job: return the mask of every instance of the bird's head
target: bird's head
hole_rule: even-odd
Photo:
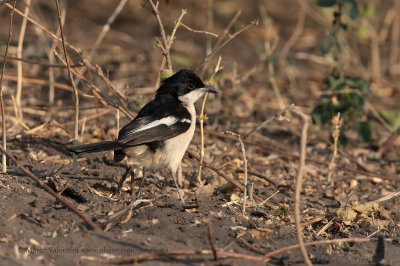
[[[156,97],[161,97],[159,96],[166,95],[176,97],[183,103],[188,105],[192,104],[198,100],[202,95],[207,92],[212,93],[217,93],[218,90],[209,85],[205,85],[197,74],[190,70],[183,69],[163,81],[160,87],[157,91]]]

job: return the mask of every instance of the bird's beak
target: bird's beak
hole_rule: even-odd
[[[209,85],[204,85],[206,86],[202,89],[206,92],[207,92],[215,94],[219,92],[219,90]]]

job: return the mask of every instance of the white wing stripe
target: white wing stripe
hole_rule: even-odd
[[[170,126],[178,122],[178,121],[184,123],[191,123],[191,120],[184,118],[186,119],[178,120],[176,117],[172,116],[168,116],[170,117],[166,117],[159,120],[156,120],[144,126],[139,128],[129,134],[131,134],[136,133],[142,131],[156,127],[163,124],[164,125]]]

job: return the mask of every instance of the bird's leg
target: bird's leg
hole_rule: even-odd
[[[128,174],[131,170],[132,167],[127,165],[126,171],[122,177],[121,178],[118,184],[117,191],[117,193],[120,193],[121,192],[121,188],[128,175]]]
[[[130,176],[131,176],[130,181],[130,185],[131,189],[130,194],[133,195],[133,185],[135,174],[135,172],[133,171],[129,172],[131,173]]]
[[[143,176],[137,193],[137,198],[139,199],[140,197],[141,189],[143,185],[146,178],[145,171],[144,167],[142,170]]]
[[[181,191],[176,179],[174,171],[172,169],[168,169],[170,170],[170,173],[173,179],[177,189],[181,203],[184,204],[185,204],[185,202],[182,195]]]

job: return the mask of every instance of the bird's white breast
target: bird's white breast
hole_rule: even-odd
[[[190,104],[187,108],[191,116],[191,124],[188,130],[182,134],[170,139],[166,140],[165,143],[164,152],[168,155],[169,165],[172,171],[176,172],[177,169],[190,143],[193,137],[195,129],[196,121],[196,113],[194,105]]]

